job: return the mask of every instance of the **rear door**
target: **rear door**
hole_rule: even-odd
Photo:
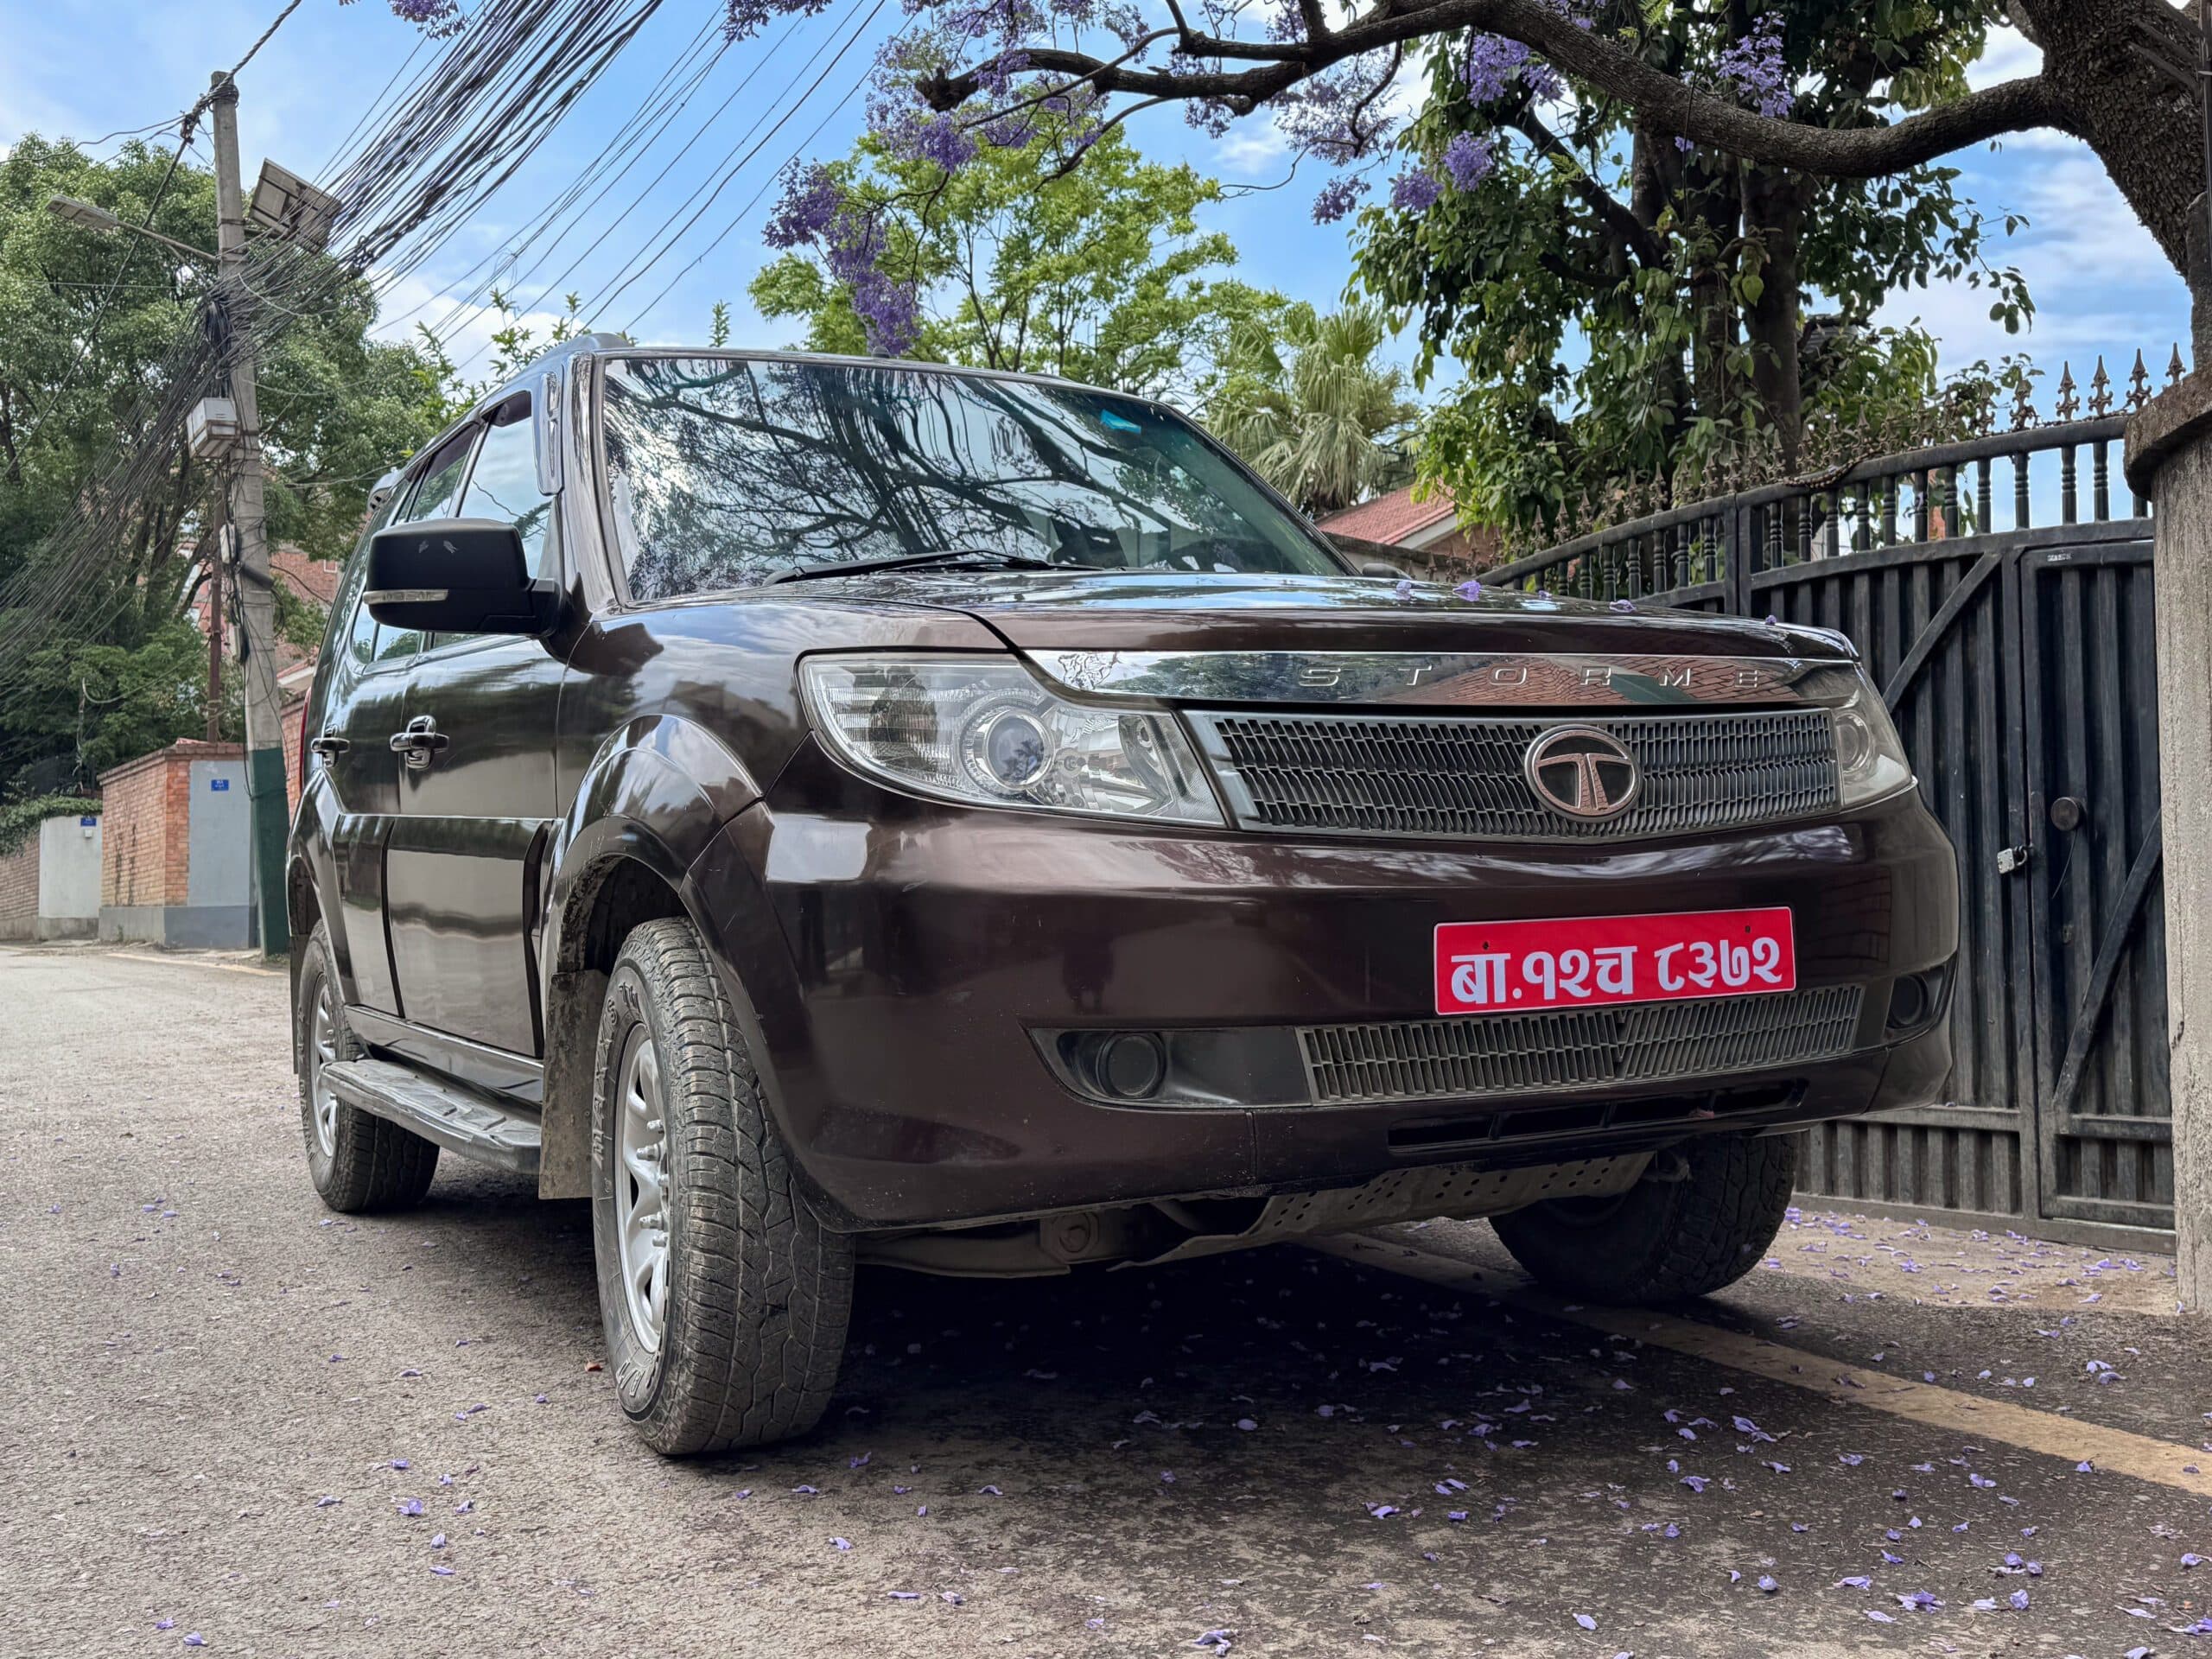
[[[366,574],[366,536],[334,602],[346,626],[334,639],[334,656],[321,726],[308,735],[309,745],[338,807],[330,837],[339,905],[328,925],[350,1002],[388,1013],[398,1008],[385,928],[384,846],[398,809],[397,758],[389,747],[388,734],[400,721],[414,637],[382,630],[359,601]],[[404,484],[368,526],[371,537],[389,520],[405,492]]]
[[[555,722],[563,664],[542,640],[509,636],[429,636],[409,677],[407,724],[434,737],[436,746],[399,768],[400,811],[386,859],[393,957],[406,1015],[411,1021],[512,1055],[533,1056],[540,1052],[531,931],[537,909],[538,851],[555,813]],[[472,468],[450,516],[499,519],[518,524],[535,574],[559,579],[561,557],[551,499],[540,486],[530,391],[506,398],[485,420]]]

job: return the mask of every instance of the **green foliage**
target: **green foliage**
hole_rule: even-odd
[[[1986,287],[1994,315],[2016,329],[2032,310],[2018,272],[1988,263],[1996,227],[1955,193],[1956,169],[1930,165],[1875,180],[1820,180],[1679,144],[1657,114],[1635,112],[1568,78],[1565,101],[1536,104],[1518,79],[1487,104],[1473,105],[1459,69],[1467,48],[1458,39],[1434,48],[1429,101],[1404,140],[1409,165],[1436,173],[1454,136],[1469,133],[1491,146],[1495,165],[1469,189],[1447,188],[1425,213],[1374,208],[1363,216],[1357,279],[1365,291],[1419,324],[1421,383],[1450,365],[1458,385],[1425,428],[1421,475],[1449,484],[1466,515],[1537,540],[1624,512],[1624,498],[1658,506],[1711,466],[1747,474],[1794,469],[1811,434],[1878,429],[1905,407],[1941,401],[1934,344],[1924,330],[1875,328],[1870,320],[1885,300],[1939,279]],[[1863,126],[1957,96],[2000,8],[1993,0],[1795,0],[1707,8],[1599,0],[1594,26],[1617,35],[1653,66],[1703,87],[1734,91],[1724,64],[1764,10],[1778,14],[1792,120],[1842,130]]]
[[[1404,373],[1375,359],[1389,334],[1380,307],[1352,306],[1323,318],[1301,302],[1290,307],[1269,326],[1244,321],[1234,330],[1205,415],[1211,429],[1279,490],[1311,515],[1342,508],[1404,482],[1410,472],[1402,442],[1420,410],[1403,396]]]
[[[27,798],[0,807],[0,857],[5,857],[19,850],[46,819],[62,816],[79,817],[100,814],[103,805],[98,798],[61,794],[47,794]]]
[[[1221,186],[1185,167],[1144,162],[1117,128],[1098,138],[1075,168],[1056,177],[1054,138],[1046,132],[1019,149],[987,145],[951,176],[930,162],[899,159],[872,135],[830,171],[882,230],[881,270],[919,283],[926,317],[912,355],[926,360],[1053,374],[1132,392],[1189,402],[1204,397],[1233,327],[1279,318],[1287,302],[1278,295],[1212,274],[1236,263],[1236,251],[1226,236],[1198,229],[1198,210],[1222,198]],[[862,356],[868,347],[849,292],[814,257],[792,252],[775,260],[756,276],[749,293],[764,316],[802,320],[807,349]]]
[[[54,219],[44,205],[56,193],[91,200],[136,226],[160,192],[153,228],[188,245],[213,250],[217,233],[212,177],[188,163],[168,180],[169,155],[134,143],[107,162],[33,134],[0,158],[0,585],[65,581],[65,572],[47,569],[47,538],[79,510],[100,456],[129,409],[176,352],[207,326],[213,270],[130,232],[86,230]],[[207,467],[180,454],[124,527],[111,552],[0,684],[0,785],[28,775],[87,774],[204,728],[205,645],[185,614],[195,592],[196,547],[219,485]],[[433,435],[446,416],[450,367],[435,354],[370,340],[376,309],[365,283],[338,280],[308,312],[287,316],[260,353],[258,391],[266,459],[269,537],[324,559],[350,550],[373,481]]]

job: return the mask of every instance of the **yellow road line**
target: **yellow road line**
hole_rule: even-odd
[[[1383,1238],[1350,1235],[1310,1241],[1310,1248],[1363,1266],[1378,1268],[1446,1288],[1478,1289],[1509,1306],[1758,1376],[1845,1404],[1870,1409],[1985,1441],[1993,1441],[2180,1490],[2212,1498],[2212,1456],[2194,1447],[1878,1373],[1856,1370],[1841,1361],[1656,1312],[1572,1305],[1530,1287],[1500,1280],[1475,1265]]]

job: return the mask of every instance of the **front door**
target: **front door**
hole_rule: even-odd
[[[555,725],[563,664],[541,640],[508,636],[431,636],[410,676],[404,721],[393,723],[404,743],[399,776],[400,811],[385,854],[389,927],[402,1004],[409,1021],[513,1056],[542,1052],[531,944],[537,910],[540,852],[556,810]],[[539,489],[530,393],[522,392],[490,413],[455,517],[500,519],[518,525],[536,574],[558,576],[558,538],[549,533],[553,502]]]
[[[563,664],[537,639],[479,638],[432,642],[411,675],[404,720],[392,728],[428,740],[406,749],[399,772],[400,810],[385,855],[391,949],[406,1016],[411,1022],[513,1054],[531,1056],[540,1052],[530,937],[536,913],[539,849],[554,813],[553,730]]]

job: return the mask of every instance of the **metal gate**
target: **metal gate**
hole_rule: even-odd
[[[2115,518],[2109,480],[2125,416],[2109,416],[1883,457],[1809,486],[1799,480],[1639,518],[1496,569],[1484,582],[1602,599],[1628,598],[1839,628],[1856,643],[1912,757],[1924,798],[1959,849],[1961,902],[1960,970],[1951,1014],[1955,1062],[1943,1103],[1806,1130],[1800,1181],[1807,1192],[1862,1205],[2057,1224],[2059,1230],[2171,1227],[2172,1180],[2160,853],[2151,527],[2145,502]]]

